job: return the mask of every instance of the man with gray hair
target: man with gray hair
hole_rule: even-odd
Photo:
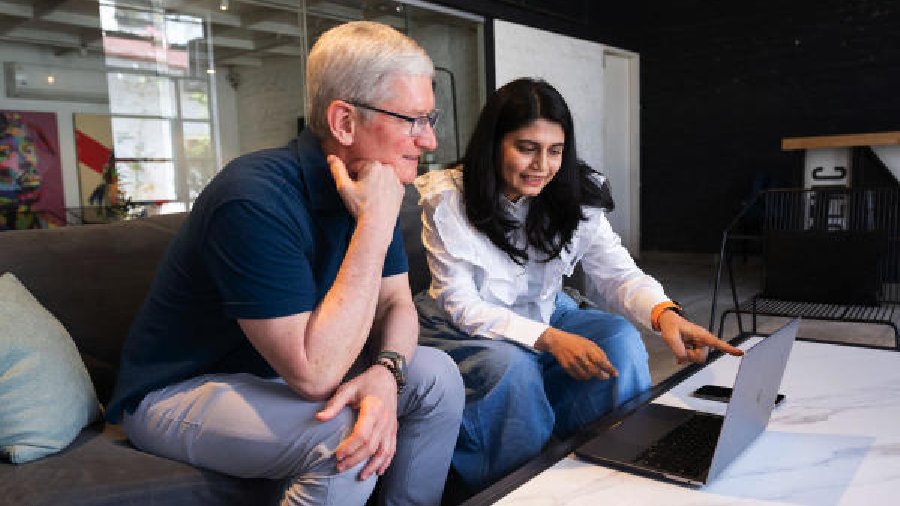
[[[463,408],[463,386],[456,365],[442,352],[417,346],[418,324],[407,278],[407,262],[397,224],[404,184],[412,182],[421,153],[436,148],[432,61],[415,42],[386,25],[355,21],[329,30],[316,42],[309,55],[307,73],[307,112],[310,126],[286,147],[247,154],[228,164],[205,189],[164,257],[155,282],[126,340],[118,382],[106,416],[113,423],[119,422],[137,448],[235,476],[288,480],[282,504],[365,504],[380,474],[384,484],[383,504],[439,504]]]

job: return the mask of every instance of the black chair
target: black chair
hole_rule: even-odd
[[[733,307],[721,313],[718,331],[720,338],[728,315],[735,314],[740,334],[745,333],[742,315],[751,315],[750,333],[757,333],[757,316],[801,317],[814,320],[855,322],[890,326],[894,332],[894,348],[900,350],[900,331],[893,318],[900,302],[900,187],[876,188],[821,187],[812,189],[776,189],[760,192],[734,219],[724,231],[715,282],[709,330],[715,332],[716,308],[723,267],[728,271]],[[761,291],[741,300],[736,284],[732,248],[737,241],[758,241],[762,252]],[[740,234],[735,231],[748,229],[744,224],[748,217],[761,214],[763,220],[758,234]]]

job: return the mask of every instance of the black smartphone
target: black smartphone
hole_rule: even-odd
[[[714,385],[703,385],[703,386],[695,390],[692,395],[699,398],[722,402],[729,402],[732,392],[731,388]],[[778,394],[774,405],[777,406],[786,398],[783,394]]]

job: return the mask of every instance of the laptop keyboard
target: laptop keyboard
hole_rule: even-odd
[[[718,437],[723,421],[723,417],[700,414],[695,414],[684,423],[674,429],[658,440],[635,459],[636,463],[667,472],[687,476],[699,477],[711,461]]]

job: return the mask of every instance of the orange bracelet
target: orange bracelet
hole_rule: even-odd
[[[665,310],[672,309],[678,314],[682,314],[682,309],[680,305],[675,302],[670,300],[671,301],[665,301],[658,304],[652,308],[650,319],[653,330],[659,331],[659,318]]]

